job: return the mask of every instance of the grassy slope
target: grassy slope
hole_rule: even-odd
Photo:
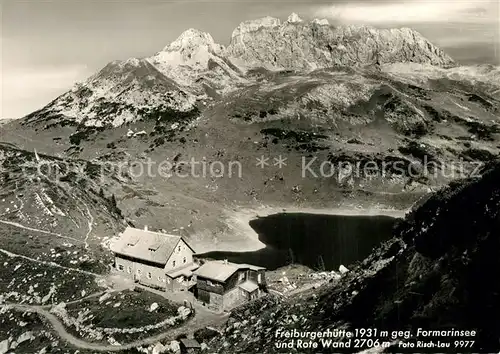
[[[0,219],[21,224],[25,226],[70,237],[83,241],[87,238],[89,242],[97,243],[101,241],[93,239],[97,234],[112,235],[124,224],[119,210],[113,206],[111,193],[105,188],[116,178],[111,174],[103,173],[100,166],[81,160],[66,160],[38,154],[38,161],[35,153],[3,146],[0,150],[0,158],[1,170],[0,180],[2,187],[0,194]]]

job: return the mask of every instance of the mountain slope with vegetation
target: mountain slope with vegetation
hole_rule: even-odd
[[[22,119],[1,125],[0,140],[27,151],[35,150],[64,159],[81,159],[100,166],[111,165],[132,177],[127,183],[112,179],[102,188],[113,195],[128,221],[174,232],[181,230],[202,248],[253,249],[262,245],[248,231],[239,212],[258,214],[259,207],[328,209],[340,208],[405,210],[421,197],[450,181],[476,174],[479,166],[498,157],[500,133],[498,67],[460,67],[445,53],[414,31],[407,29],[384,30],[362,26],[332,26],[325,20],[304,21],[294,14],[285,21],[269,17],[242,23],[234,30],[227,48],[217,44],[208,33],[189,29],[160,51],[147,58],[116,61],[46,106]],[[268,158],[265,169],[256,165],[260,157]],[[153,174],[146,173],[148,164],[153,167]],[[206,163],[205,173],[201,173],[201,163]],[[132,166],[140,166],[143,170],[132,171]],[[196,163],[194,174],[190,160]]]
[[[84,160],[66,160],[42,154],[16,149],[5,145],[0,147],[0,181],[2,188],[0,199],[0,215],[2,220],[23,225],[30,228],[44,230],[50,233],[63,235],[83,241],[88,240],[100,234],[114,233],[124,225],[123,217],[120,210],[117,206],[115,196],[104,191],[103,187],[110,183],[114,176],[105,173],[100,166]],[[93,241],[99,243],[100,239]]]
[[[70,126],[48,126],[36,121],[18,121],[3,129],[4,138],[22,147],[59,155],[62,159],[73,158],[85,159],[97,165],[125,164],[124,172],[133,172],[134,193],[120,182],[110,180],[109,193],[115,194],[120,208],[132,222],[170,231],[191,224],[193,228],[186,231],[202,243],[213,244],[213,239],[223,240],[231,227],[225,220],[235,208],[260,206],[287,207],[405,209],[428,192],[453,180],[477,173],[477,167],[498,156],[500,100],[477,86],[443,77],[439,78],[416,77],[375,67],[355,68],[337,67],[304,73],[255,70],[248,73],[256,83],[226,94],[208,107],[182,113],[173,111],[157,113],[154,117],[112,128],[79,126],[76,131]],[[207,163],[207,173],[202,174],[200,164],[191,176],[190,159]],[[147,170],[147,162],[152,161],[152,176],[129,167],[135,163]],[[270,166],[263,169],[255,165],[260,156],[270,157]],[[288,160],[280,168],[272,164],[280,155]],[[172,217],[172,222],[167,224],[165,218],[155,218],[163,213]],[[34,139],[29,141],[17,137],[21,131],[26,138],[32,134]],[[229,169],[232,163],[240,163],[241,169]],[[160,174],[160,162],[168,169]],[[343,165],[351,166],[352,171],[342,169]],[[310,162],[310,169],[303,169]]]

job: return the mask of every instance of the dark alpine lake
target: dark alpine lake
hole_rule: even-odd
[[[296,213],[281,213],[255,219],[250,222],[250,226],[257,232],[260,241],[266,244],[266,248],[252,252],[210,252],[198,256],[202,258],[225,259],[237,263],[249,263],[265,267],[270,270],[294,263],[298,263],[314,269],[327,270],[337,270],[340,264],[347,266],[368,256],[374,247],[378,246],[383,241],[389,239],[392,235],[392,228],[398,219],[387,216],[361,216],[331,215]]]

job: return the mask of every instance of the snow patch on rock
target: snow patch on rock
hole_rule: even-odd
[[[291,23],[299,23],[303,22],[303,21],[298,14],[294,13],[292,13],[288,18],[286,22]]]

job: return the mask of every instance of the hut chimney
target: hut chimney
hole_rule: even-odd
[[[146,224],[144,227],[144,231],[148,231],[148,227]]]

